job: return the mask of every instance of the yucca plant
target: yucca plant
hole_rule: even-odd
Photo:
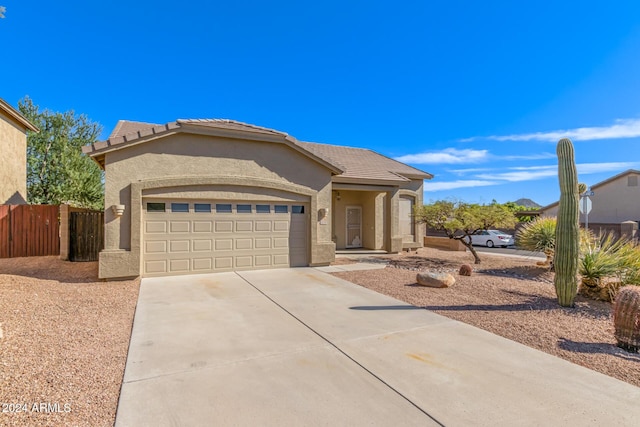
[[[579,265],[579,272],[584,293],[590,296],[598,295],[601,299],[613,300],[619,287],[629,284],[640,284],[640,248],[633,242],[625,238],[616,239],[612,234],[608,234],[589,239],[582,247]],[[615,280],[608,283],[603,283],[603,279],[614,278]]]
[[[545,265],[550,265],[554,253],[555,243],[556,218],[552,217],[540,217],[523,225],[516,233],[515,240],[518,247],[522,249],[537,252],[544,252],[547,258]]]

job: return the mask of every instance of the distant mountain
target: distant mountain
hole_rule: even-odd
[[[532,200],[527,198],[522,198],[517,200],[514,203],[518,205],[524,206],[531,209],[538,209],[543,207]]]

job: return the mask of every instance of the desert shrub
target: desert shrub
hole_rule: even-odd
[[[624,238],[616,239],[612,234],[608,234],[592,238],[583,245],[581,252],[578,271],[582,278],[582,285],[587,288],[584,293],[588,295],[601,295],[600,299],[613,300],[619,287],[629,284],[640,284],[640,248],[635,243]]]
[[[552,217],[540,217],[525,224],[517,231],[515,236],[516,246],[525,250],[540,252],[552,252],[555,247],[556,218]]]
[[[525,224],[516,232],[515,239],[516,246],[521,249],[536,252],[543,252],[547,258],[546,264],[550,264],[554,256],[557,218],[553,217],[538,217],[537,219]],[[588,230],[580,228],[580,252],[582,252],[586,245],[593,240],[593,234]]]

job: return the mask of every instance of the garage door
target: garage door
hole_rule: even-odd
[[[148,277],[170,275],[207,273],[225,271],[304,266],[308,265],[307,256],[307,205],[287,203],[209,201],[145,200],[143,222],[143,275]]]

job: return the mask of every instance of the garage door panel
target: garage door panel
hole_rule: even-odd
[[[243,250],[252,249],[253,247],[253,240],[250,238],[237,238],[239,239],[235,239],[235,245],[237,250]]]
[[[251,256],[236,256],[235,259],[235,266],[239,268],[245,268],[252,267],[253,265],[253,257]]]
[[[189,252],[190,245],[190,241],[188,240],[175,240],[170,242],[170,252],[175,253],[180,253]]]
[[[222,270],[228,269],[232,269],[233,265],[233,257],[229,256],[230,257],[221,257],[215,258],[215,269]]]
[[[166,273],[167,271],[167,261],[165,260],[156,260],[154,261],[146,261],[145,264],[145,272],[153,274]]]
[[[194,240],[192,241],[193,245],[193,252],[211,252],[213,246],[212,241],[211,239],[197,239],[199,240]]]
[[[236,223],[236,232],[249,232],[253,231],[253,221],[243,221],[237,220]]]
[[[219,220],[215,222],[215,232],[233,232],[233,221],[221,221]]]
[[[273,247],[276,248],[288,248],[288,243],[289,239],[286,237],[282,237],[278,238],[273,238]]]
[[[271,237],[265,237],[261,238],[255,238],[254,242],[256,250],[257,249],[270,249],[271,247]]]
[[[194,233],[211,233],[213,229],[213,221],[194,221],[193,224],[193,229]]]
[[[190,230],[190,222],[188,221],[171,221],[170,224],[170,233],[188,233]]]
[[[206,271],[211,270],[213,269],[213,265],[212,258],[194,258],[193,261],[193,270],[196,271]]]
[[[231,250],[233,249],[233,239],[216,239],[215,242],[215,247],[216,251],[220,251]]]
[[[203,211],[195,212],[194,202],[188,203],[189,212],[155,212],[147,213],[144,208],[143,245],[143,275],[148,276],[157,276],[177,274],[184,274],[308,265],[307,230],[308,216],[301,214],[293,214],[292,205],[288,205],[288,210],[280,209],[277,214],[272,203],[268,212],[264,203],[251,203],[251,212],[237,212],[237,204],[247,205],[251,202],[232,202],[221,202],[225,207],[232,206],[232,212]],[[167,207],[176,201],[163,201]],[[216,201],[205,201],[215,207]]]
[[[281,220],[277,220],[273,222],[273,230],[277,232],[279,231],[288,232],[289,230],[289,221]]]
[[[145,222],[145,232],[148,233],[162,233],[162,234],[166,233],[167,229],[167,225],[166,221],[152,221],[150,220]]]
[[[167,242],[163,240],[159,241],[146,241],[145,244],[145,253],[166,253],[167,251]]]
[[[289,266],[289,254],[277,254],[273,255],[273,265],[276,266]]]
[[[173,259],[169,261],[169,272],[180,272],[182,273],[191,271],[190,270],[190,259]]]

